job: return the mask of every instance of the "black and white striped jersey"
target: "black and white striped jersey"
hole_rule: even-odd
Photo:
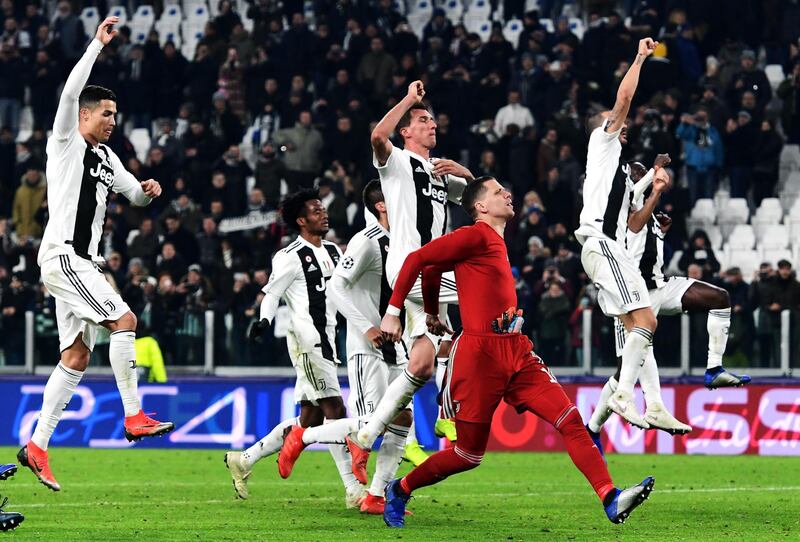
[[[447,175],[442,177],[433,175],[433,165],[437,159],[426,159],[410,151],[393,146],[386,163],[381,167],[374,157],[373,162],[378,171],[386,204],[392,240],[387,262],[387,272],[392,285],[407,255],[444,234],[447,222],[447,202],[452,201],[458,203],[467,183],[463,178]]]
[[[323,240],[320,247],[315,246],[299,236],[295,241],[275,254],[272,261],[272,272],[268,283],[262,290],[266,297],[262,305],[262,316],[272,320],[274,308],[265,317],[263,307],[267,306],[276,308],[280,299],[285,300],[290,312],[290,321],[289,325],[290,345],[296,345],[298,352],[290,352],[293,360],[305,353],[319,353],[326,359],[338,362],[335,349],[336,309],[327,297],[327,285],[341,256],[341,252],[336,244]]]
[[[403,344],[388,342],[379,350],[363,334],[372,327],[380,327],[381,318],[385,313],[392,292],[386,273],[386,266],[390,245],[390,233],[376,222],[354,235],[335,270],[331,289],[339,312],[347,319],[347,352],[348,358],[356,354],[366,354],[382,357],[385,362],[394,364],[406,362]],[[341,288],[339,278],[343,279],[345,287]]]
[[[664,286],[666,282],[664,272],[664,244],[665,234],[661,231],[659,223],[654,216],[651,216],[646,225],[641,231],[637,233],[627,230],[625,239],[626,251],[639,270],[649,290],[653,290]],[[641,207],[645,196],[649,195],[649,191],[637,202],[632,203],[637,207]]]
[[[620,131],[612,132],[604,131],[609,120],[605,120],[602,126],[595,129],[589,137],[586,172],[583,187],[583,206],[580,216],[580,226],[575,232],[577,240],[583,244],[588,237],[599,237],[624,243],[629,207],[631,186],[627,181],[627,176],[623,170],[620,159],[622,147],[619,138]]]
[[[79,96],[88,79],[93,64],[103,45],[99,40],[93,40],[70,74],[61,95],[54,123],[52,135],[48,139],[46,148],[47,156],[46,176],[49,217],[38,256],[38,264],[62,254],[74,254],[86,259],[103,262],[98,250],[110,192],[124,194],[134,205],[145,206],[152,200],[145,195],[137,179],[125,169],[121,161],[107,145],[99,144],[95,147],[85,140],[78,130]]]

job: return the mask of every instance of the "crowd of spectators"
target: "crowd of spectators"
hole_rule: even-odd
[[[721,270],[706,235],[687,231],[686,218],[693,203],[726,183],[733,197],[747,197],[753,206],[776,193],[779,156],[785,142],[800,144],[800,3],[783,1],[749,1],[678,0],[539,2],[543,12],[523,12],[524,1],[499,0],[507,17],[520,16],[524,26],[517,43],[509,43],[498,20],[485,41],[436,9],[418,37],[390,0],[314,2],[313,19],[300,0],[254,0],[244,14],[254,22],[249,33],[234,2],[222,0],[190,59],[153,29],[142,44],[134,44],[127,27],[100,53],[89,81],[116,91],[120,115],[110,145],[137,178],[160,180],[165,194],[146,209],[131,208],[123,198],[110,198],[100,252],[109,262],[106,273],[139,316],[143,333],[156,335],[170,363],[202,363],[203,312],[214,311],[218,364],[270,364],[286,358],[280,342],[252,349],[245,337],[269,274],[272,254],[288,241],[285,226],[265,219],[261,227],[232,231],[220,226],[226,218],[271,216],[284,192],[317,185],[330,216],[331,238],[343,244],[364,225],[360,188],[375,175],[368,137],[375,122],[405,94],[409,82],[421,78],[438,126],[436,154],[462,162],[477,174],[492,174],[511,189],[519,212],[506,235],[527,329],[550,364],[580,363],[582,311],[593,307],[596,296],[583,271],[575,238],[587,141],[583,122],[590,112],[609,107],[641,37],[652,36],[661,43],[644,65],[630,120],[624,158],[650,165],[657,153],[670,153],[674,185],[660,205],[674,220],[667,239],[667,255],[684,250],[678,269],[724,286],[735,300],[731,354],[741,351],[754,364],[775,365],[776,316],[782,308],[800,309],[799,285],[788,261],[744,280],[735,268]],[[52,298],[40,286],[35,254],[47,219],[45,144],[57,106],[57,91],[89,41],[74,4],[61,0],[51,12],[34,2],[0,0],[0,296],[5,363],[21,363],[23,312],[32,308],[37,313],[37,334],[54,337]],[[592,343],[602,352],[610,352],[610,323],[595,311]],[[152,145],[141,162],[126,134],[135,127],[150,130]],[[773,91],[762,65],[782,64],[786,79]],[[560,11],[565,4],[586,23],[580,40]],[[21,139],[20,115],[26,103],[32,110],[32,127]],[[452,208],[451,227],[464,225],[467,216]],[[554,32],[547,31],[539,15],[553,18]],[[704,325],[692,336],[703,345]],[[763,315],[754,324],[753,309]]]

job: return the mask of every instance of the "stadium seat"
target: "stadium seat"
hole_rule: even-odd
[[[491,14],[491,3],[487,0],[472,0],[467,9],[464,15],[465,19],[468,17],[484,17],[487,21]]]
[[[716,209],[713,200],[706,198],[701,198],[696,201],[695,206],[691,209],[690,218],[694,221],[701,222],[709,224],[713,224],[716,219]]]
[[[204,33],[205,22],[201,21],[187,19],[181,22],[181,34],[184,43],[190,43],[194,42],[195,45],[203,37]]]
[[[578,40],[582,40],[583,36],[585,32],[585,26],[582,19],[575,17],[571,17],[569,20],[569,27],[571,31],[575,34]]]
[[[718,226],[712,225],[711,224],[700,227],[705,231],[709,238],[711,242],[712,248],[716,251],[722,250],[723,244],[723,238],[721,230]]]
[[[209,20],[210,14],[208,8],[203,4],[201,5],[195,5],[191,7],[191,10],[187,10],[186,15],[186,19],[190,21],[200,22],[204,23]]]
[[[79,17],[82,22],[86,36],[93,35],[100,21],[99,13],[96,7],[86,7],[81,12]]]
[[[769,226],[781,223],[783,216],[783,210],[781,200],[777,198],[765,198],[757,210],[755,215],[752,217],[751,222],[756,232],[760,239]]]
[[[432,0],[412,0],[411,7],[409,11],[409,15],[416,14],[425,14],[429,18],[432,13],[433,9],[433,4]]]
[[[393,0],[392,4],[392,8],[398,13],[401,15],[405,15],[407,11],[406,4],[404,0]]]
[[[488,22],[484,22],[473,32],[477,33],[483,43],[487,42],[491,34],[492,29],[492,25]],[[512,44],[515,48],[516,48],[516,44]]]
[[[153,26],[155,19],[155,15],[152,6],[146,5],[140,5],[134,14],[131,23],[132,32],[142,32],[147,34]]]
[[[787,248],[790,244],[789,229],[786,225],[780,224],[772,224],[763,228],[762,232],[758,236],[758,242],[759,248],[766,249],[782,249]]]
[[[140,162],[144,163],[151,144],[150,134],[148,130],[144,128],[136,128],[131,131],[129,139],[135,150],[138,158]]]
[[[503,34],[506,40],[510,42],[516,50],[519,40],[519,36],[523,30],[523,25],[521,20],[517,19],[510,19],[505,25],[503,29]]]
[[[773,267],[777,267],[777,262],[783,259],[787,260],[791,262],[794,258],[792,251],[788,249],[761,249],[759,263],[764,262],[772,263]]]
[[[540,8],[539,4],[539,0],[526,0],[525,5],[525,12],[533,11],[534,10],[538,11]]]
[[[108,16],[114,16],[119,18],[119,22],[118,25],[119,27],[127,25],[128,20],[126,8],[122,6],[114,6],[108,11]]]
[[[553,22],[552,19],[546,18],[541,18],[540,20],[540,24],[545,28],[548,33],[552,33],[555,31],[555,27]]]
[[[168,41],[172,41],[176,48],[180,49],[183,43],[181,37],[180,31],[177,28],[173,30],[168,30],[163,32],[159,32],[159,41],[162,48]]]
[[[726,248],[735,250],[740,249],[751,249],[754,247],[756,238],[752,226],[745,224],[737,224],[729,236]]]
[[[131,35],[131,42],[136,45],[143,45],[146,41],[147,33],[135,30],[132,30]]]
[[[760,263],[760,255],[757,251],[750,249],[742,249],[729,251],[725,259],[726,268],[735,267],[740,267],[743,278],[748,283],[752,280],[754,272],[756,271]]]
[[[785,78],[784,72],[782,66],[778,64],[771,64],[765,66],[765,73],[769,81],[772,88],[776,89]]]
[[[718,223],[723,224],[721,223],[743,224],[747,222],[750,213],[746,198],[730,198],[719,210],[717,217]]]
[[[447,0],[443,7],[447,18],[455,25],[460,24],[464,9],[461,0]]]

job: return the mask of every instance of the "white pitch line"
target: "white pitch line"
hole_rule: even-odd
[[[721,493],[746,491],[753,492],[789,492],[800,491],[800,486],[776,486],[772,487],[746,487],[704,488],[694,489],[682,488],[654,490],[658,494],[694,493]],[[13,506],[20,509],[52,507],[73,508],[95,506],[118,506],[125,507],[141,505],[141,501],[99,501],[84,503],[41,503],[17,504]],[[260,496],[251,500],[256,503],[267,501],[302,502],[315,502],[340,500],[340,496],[302,497],[270,496]],[[191,500],[148,501],[147,505],[187,506],[209,504],[221,504],[237,502],[232,496],[231,499]],[[485,493],[481,496],[498,498],[511,497],[539,497],[551,495],[572,495],[576,493],[562,491],[558,492],[497,493]],[[428,495],[415,496],[416,498],[427,499],[437,497]]]

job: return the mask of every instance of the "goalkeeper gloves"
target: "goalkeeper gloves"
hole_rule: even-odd
[[[493,320],[492,321],[492,331],[497,334],[520,333],[524,320],[522,316],[524,310],[510,307],[499,317]]]

